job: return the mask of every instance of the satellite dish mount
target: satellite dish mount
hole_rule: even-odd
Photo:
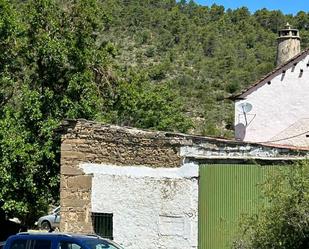
[[[252,104],[248,103],[249,102],[245,102],[240,104],[239,104],[237,108],[238,108],[238,110],[242,112],[244,116],[245,120],[246,126],[248,125],[247,117],[247,113],[249,113],[252,109]]]

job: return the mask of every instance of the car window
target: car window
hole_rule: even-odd
[[[81,249],[81,245],[80,247],[78,244],[70,242],[63,241],[59,243],[58,248],[59,249]]]
[[[10,248],[13,249],[26,249],[27,240],[14,240],[12,243]]]
[[[51,212],[54,213],[60,213],[60,207],[58,207],[56,208]]]
[[[51,247],[51,241],[49,240],[32,240],[32,247],[30,248],[35,249],[50,249]]]
[[[109,241],[101,239],[88,239],[90,240],[86,240],[85,243],[88,246],[92,249],[120,249],[120,247],[118,247],[109,242]]]
[[[115,247],[111,244],[99,244],[95,246],[95,249],[118,249]]]

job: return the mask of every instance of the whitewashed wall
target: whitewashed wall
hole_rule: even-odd
[[[198,166],[193,164],[186,164],[180,168],[151,168],[138,166],[136,167],[132,166],[128,167],[96,164],[83,164],[82,167],[86,174],[93,174],[91,203],[92,207],[92,212],[113,213],[114,239],[128,249],[176,249],[180,248],[184,249],[197,248],[198,236]]]
[[[257,142],[266,142],[299,146],[309,146],[309,138],[305,136],[309,133],[309,56],[307,56],[294,67],[288,69],[284,76],[281,74],[272,79],[270,84],[266,84],[247,96],[245,100],[236,101],[235,106],[235,137],[241,137],[242,141]],[[244,115],[237,107],[244,102],[248,102],[253,106],[252,110],[247,114],[247,119],[248,123],[246,127]]]

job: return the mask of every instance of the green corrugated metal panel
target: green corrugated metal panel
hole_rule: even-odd
[[[205,165],[200,167],[199,198],[199,249],[222,249],[229,248],[237,230],[238,223],[241,215],[256,212],[260,198],[260,192],[257,186],[274,167],[272,166],[244,165]]]

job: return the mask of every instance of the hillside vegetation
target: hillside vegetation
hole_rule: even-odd
[[[279,11],[260,10],[252,14],[245,8],[226,10],[221,6],[202,7],[193,2],[162,0],[0,0],[0,208],[10,216],[18,217],[28,224],[33,224],[33,220],[41,213],[46,211],[48,204],[57,202],[59,197],[59,135],[55,134],[55,130],[64,118],[82,118],[121,125],[127,125],[142,128],[219,136],[232,136],[233,122],[233,105],[227,98],[274,68],[277,30],[287,22],[300,29],[303,47],[309,46],[309,13],[300,12],[296,16],[284,15]]]
[[[104,39],[111,41],[116,47],[118,52],[116,59],[123,71],[136,70],[147,76],[149,81],[155,84],[165,84],[170,83],[170,87],[177,93],[185,107],[185,114],[193,120],[194,128],[190,131],[199,134],[221,136],[232,136],[233,124],[233,107],[231,102],[226,100],[227,97],[244,88],[274,68],[276,59],[277,31],[288,22],[294,27],[300,29],[303,48],[309,46],[309,15],[303,12],[298,13],[297,16],[284,15],[279,11],[270,11],[263,9],[251,14],[246,7],[235,10],[226,10],[221,6],[200,6],[192,2],[181,1],[177,4],[173,1],[166,0],[162,1],[110,1],[106,0],[103,3],[110,21]]]

